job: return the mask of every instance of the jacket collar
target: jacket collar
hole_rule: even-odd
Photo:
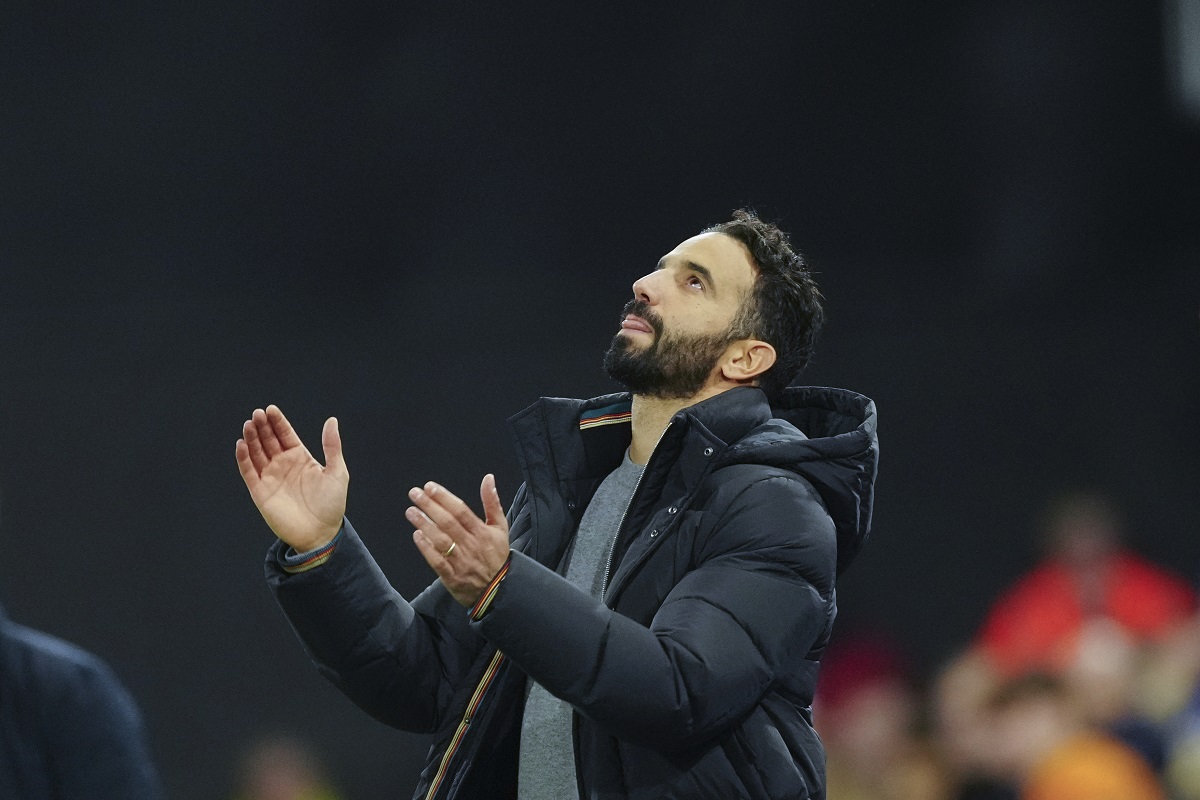
[[[792,469],[814,485],[834,518],[839,539],[838,572],[845,569],[864,543],[871,528],[878,445],[874,402],[860,394],[827,387],[790,387],[772,409],[760,389],[734,388],[676,413],[648,465],[638,505],[655,502],[661,488],[671,482],[673,490],[689,491],[712,468],[743,461]],[[535,502],[533,514],[549,508],[572,519],[576,525],[600,481],[615,469],[630,442],[630,395],[622,392],[585,400],[543,398],[510,419],[528,492]],[[557,541],[535,549],[550,548],[541,560],[554,566],[564,544]]]
[[[565,550],[566,544],[600,482],[618,466],[631,441],[631,396],[625,392],[588,399],[542,398],[509,420],[537,528],[540,532],[527,553],[554,569]],[[736,388],[684,409],[673,417],[645,471],[638,507],[653,503],[668,480],[677,481],[685,491],[696,484],[729,447],[757,425],[772,416],[764,394],[756,388]],[[568,522],[559,535],[550,534],[549,520]],[[631,523],[640,514],[631,508]]]
[[[526,479],[549,478],[556,481],[603,478],[617,467],[631,440],[632,399],[630,393],[616,393],[585,400],[542,398],[509,420]],[[706,442],[717,448],[716,455],[773,416],[764,394],[757,388],[740,386],[683,409],[674,416],[656,450],[671,445],[693,430],[701,433]]]

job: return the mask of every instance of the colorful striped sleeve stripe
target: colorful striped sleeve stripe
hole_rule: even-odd
[[[596,409],[585,411],[581,416],[579,424],[580,430],[585,430],[596,427],[627,422],[631,421],[631,403],[628,401]]]
[[[331,556],[340,538],[340,534],[326,545],[316,550],[304,555],[303,560],[293,562],[289,559],[285,559],[281,566],[284,571],[290,574],[296,574],[308,571],[325,563]]]
[[[511,564],[511,551],[509,558],[502,567],[483,592],[479,599],[471,610],[469,618],[473,621],[479,620],[487,611],[498,590],[500,584],[505,577]]]

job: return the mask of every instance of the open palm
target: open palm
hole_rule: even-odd
[[[235,455],[241,474],[258,509],[276,536],[299,552],[305,552],[322,546],[331,540],[340,528],[345,511],[349,476],[342,454],[341,443],[336,418],[327,419],[322,432],[322,443],[326,463],[323,467],[305,447],[280,409],[272,404],[265,409],[256,409],[243,426],[243,436],[236,444]]]

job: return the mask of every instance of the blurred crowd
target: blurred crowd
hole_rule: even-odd
[[[1200,623],[1192,583],[1133,552],[1122,540],[1119,516],[1107,497],[1089,492],[1060,497],[1045,514],[1042,560],[995,599],[971,641],[926,680],[916,680],[903,648],[883,635],[842,631],[824,657],[815,705],[815,720],[828,752],[829,800],[1200,800]]]

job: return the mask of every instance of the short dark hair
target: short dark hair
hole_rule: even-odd
[[[817,335],[824,322],[823,298],[803,257],[792,249],[788,236],[773,223],[764,222],[749,208],[734,211],[732,220],[712,226],[704,231],[725,234],[742,243],[748,250],[758,271],[750,295],[746,298],[732,328],[735,338],[756,338],[771,344],[777,354],[776,363],[759,377],[759,385],[770,400],[775,400],[809,363]]]

